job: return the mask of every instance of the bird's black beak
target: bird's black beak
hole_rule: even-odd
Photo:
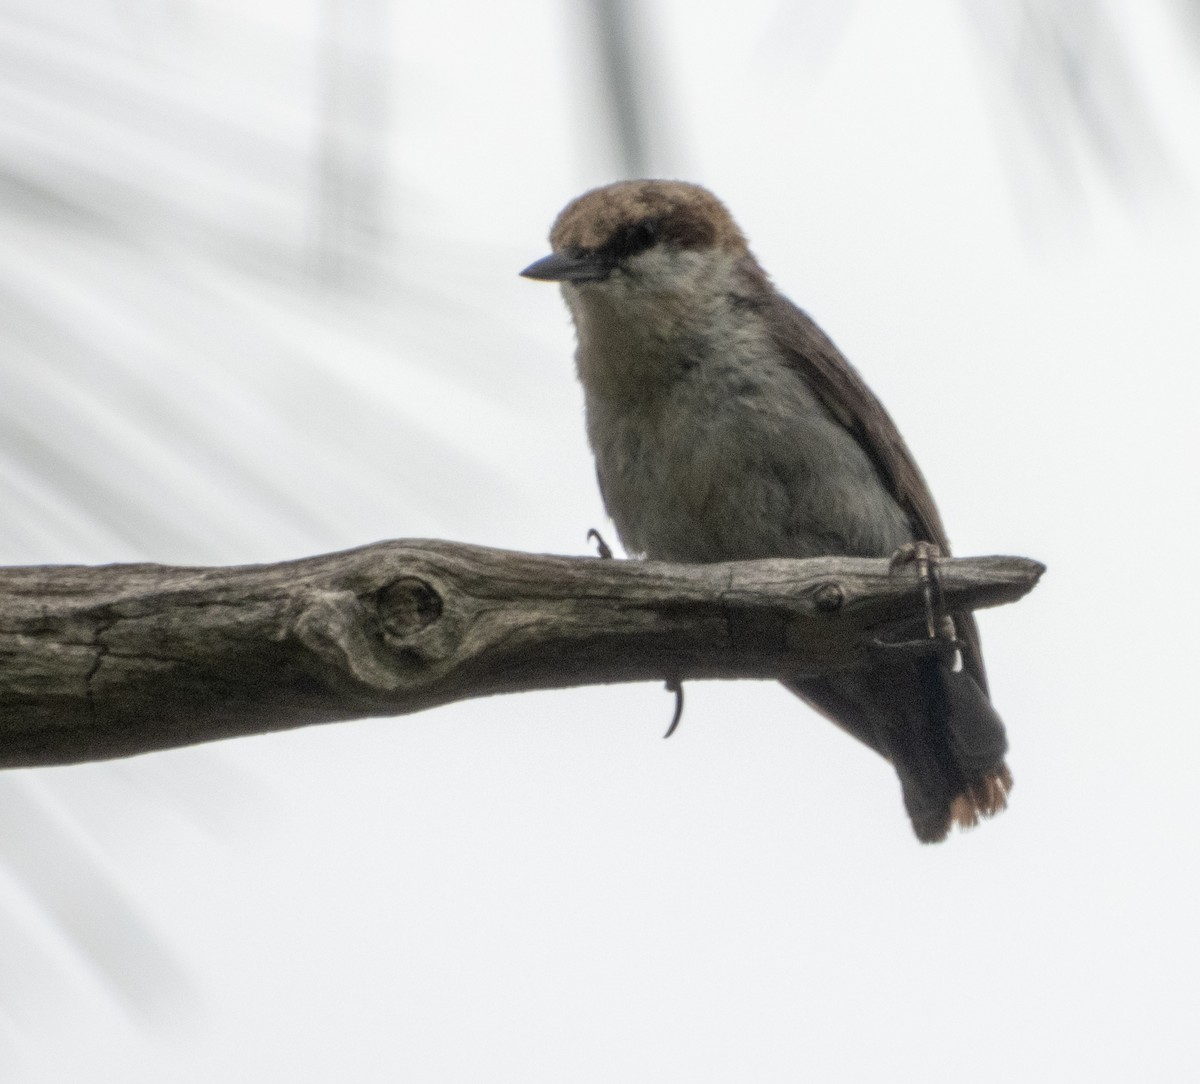
[[[538,280],[579,283],[600,281],[608,277],[612,269],[612,262],[594,253],[573,253],[561,252],[552,254],[536,261],[520,272],[523,277]]]

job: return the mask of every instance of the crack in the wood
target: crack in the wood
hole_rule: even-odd
[[[93,681],[110,649],[101,639],[117,622],[118,618],[114,614],[99,620],[94,631],[92,641],[96,649],[96,655],[84,679],[84,688],[89,718],[93,724],[98,723],[98,715],[93,686]]]
[[[794,592],[793,599],[799,600],[809,596],[815,609],[823,613],[827,613],[841,608],[845,600],[845,590],[837,581],[826,581],[815,586],[808,584]],[[731,567],[726,571],[724,588],[717,594],[717,600],[726,628],[726,643],[731,650],[738,650],[739,640],[734,628],[735,624],[733,614],[736,607],[732,607],[728,600],[734,589],[735,570]],[[787,629],[789,621],[795,616],[790,609],[782,619],[780,629],[781,639],[778,650],[788,651]],[[834,600],[830,596],[822,603],[820,595],[831,587],[836,594],[836,605],[829,605]]]

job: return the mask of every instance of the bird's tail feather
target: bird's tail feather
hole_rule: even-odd
[[[917,837],[926,843],[943,840],[953,823],[965,828],[1004,809],[1013,781],[1004,760],[1007,744],[1003,724],[980,686],[964,671],[954,672],[935,657],[881,663],[866,670],[791,681],[784,683],[817,709],[891,761],[900,779],[904,801]]]

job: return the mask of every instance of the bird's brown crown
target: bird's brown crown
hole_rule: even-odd
[[[704,248],[717,246],[747,251],[746,241],[722,203],[705,188],[684,182],[656,180],[636,180],[615,183],[588,191],[568,204],[556,219],[549,238],[555,252],[574,251],[597,252],[612,250],[615,255],[627,255],[656,243],[672,244],[681,248]]]

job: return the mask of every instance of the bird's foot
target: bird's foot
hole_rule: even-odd
[[[940,548],[931,542],[915,541],[902,546],[891,556],[888,569],[893,573],[905,565],[912,564],[915,568],[921,587],[924,600],[927,632],[930,639],[938,638],[942,613],[940,584],[936,575],[936,562],[942,555]]]
[[[590,528],[587,533],[587,539],[596,543],[598,555],[601,559],[609,559],[613,558],[613,552],[611,548],[598,530],[594,528]]]
[[[901,546],[890,559],[889,568],[893,573],[911,563],[915,568],[923,595],[927,639],[923,641],[875,641],[875,646],[891,648],[922,649],[938,653],[950,653],[952,669],[961,670],[961,644],[958,640],[953,618],[946,610],[936,563],[942,556],[941,549],[935,544],[923,541],[914,541]]]
[[[681,720],[684,707],[684,696],[682,682],[677,679],[670,679],[666,682],[665,689],[675,694],[675,706],[672,718],[664,737],[669,739],[676,730]],[[586,538],[596,543],[599,559],[613,559],[613,551],[599,531],[595,528],[589,528]]]

